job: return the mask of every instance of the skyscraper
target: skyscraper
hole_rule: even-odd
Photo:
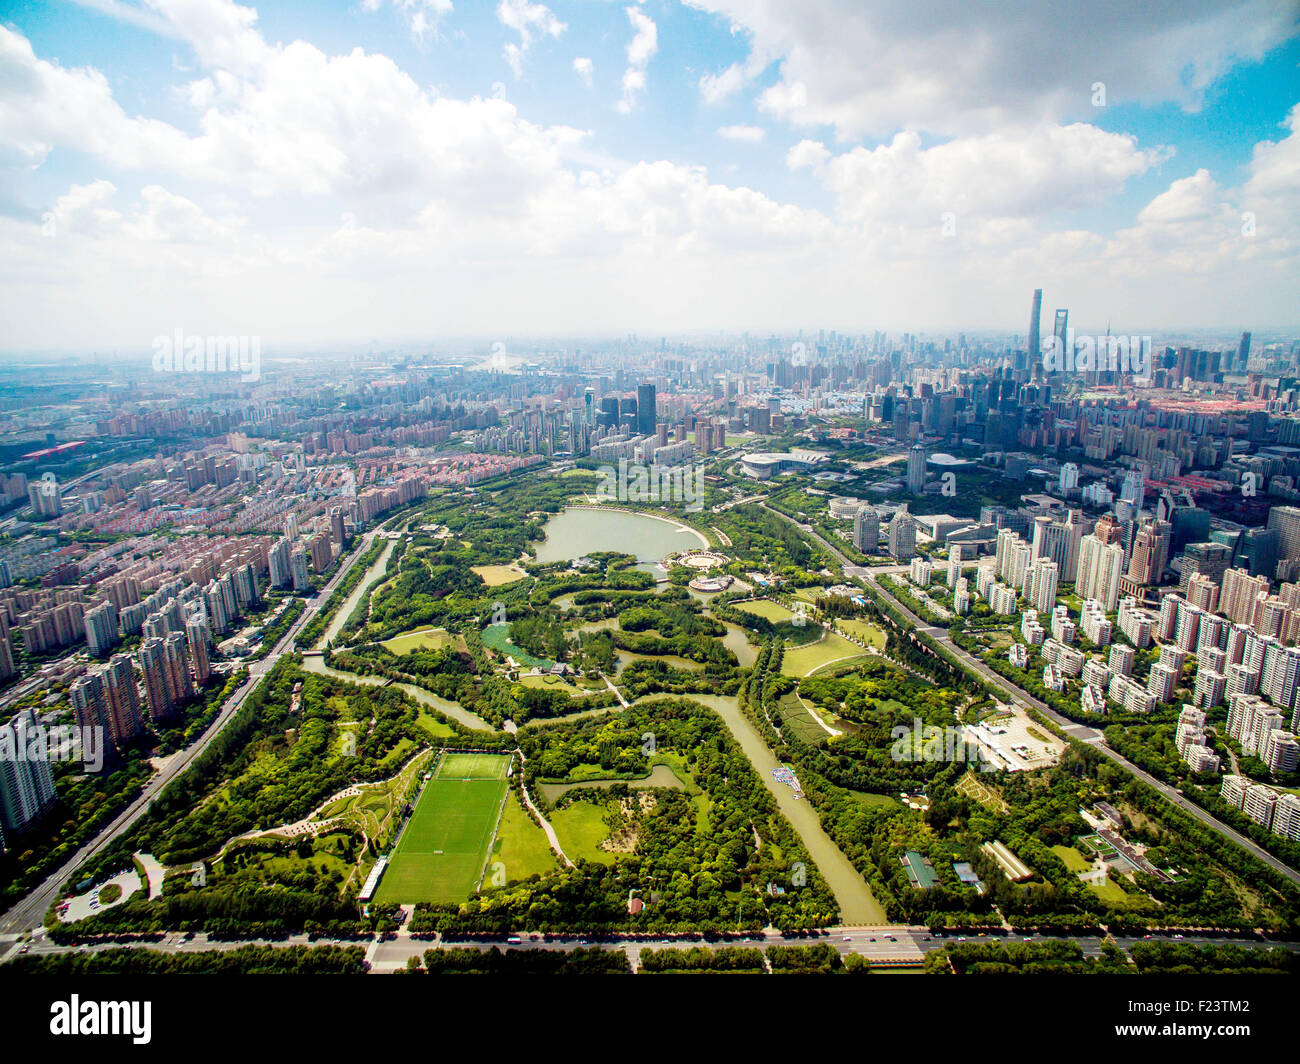
[[[606,396],[601,399],[601,412],[599,421],[600,427],[611,428],[617,426],[619,418],[619,402],[617,397]]]
[[[0,782],[0,824],[6,837],[18,834],[34,823],[55,801],[56,794],[45,743],[35,736],[42,730],[33,710],[28,709],[0,728]]]
[[[1059,572],[1057,564],[1048,558],[1040,558],[1034,562],[1027,573],[1025,587],[1025,596],[1040,614],[1050,614],[1054,608],[1059,582]]]
[[[857,512],[854,519],[853,546],[862,553],[870,555],[877,553],[879,540],[879,517],[873,507],[863,506]]]
[[[96,730],[100,736],[100,743],[108,734],[108,701],[102,675],[96,671],[82,676],[73,681],[68,690],[68,695],[77,723],[83,734]]]
[[[1157,584],[1167,559],[1169,536],[1164,530],[1168,526],[1163,522],[1148,522],[1139,529],[1136,535],[1127,575],[1139,585]]]
[[[916,526],[912,517],[905,508],[895,513],[889,524],[889,553],[897,561],[909,560],[915,553]]]
[[[133,740],[143,732],[143,720],[138,686],[131,658],[124,654],[116,654],[102,670],[102,674],[109,706],[109,720],[110,736],[115,746],[119,748]]]
[[[1117,542],[1107,542],[1105,529],[1081,538],[1076,587],[1076,591],[1080,599],[1097,599],[1107,612],[1114,611],[1118,602],[1124,554],[1122,545]]]
[[[1278,531],[1280,539],[1280,555],[1291,562],[1300,558],[1300,509],[1289,506],[1276,506],[1271,509],[1268,516],[1267,529]]]
[[[94,656],[105,655],[118,640],[118,620],[117,611],[112,602],[106,600],[86,611],[83,617],[88,650]]]
[[[652,384],[640,384],[637,389],[636,415],[637,419],[637,432],[641,435],[650,435],[654,434],[657,415],[656,406],[656,387]]]
[[[1031,363],[1034,367],[1035,375],[1039,375],[1043,364],[1041,348],[1040,332],[1042,289],[1035,289],[1033,295],[1027,342],[1027,353]]]
[[[1055,313],[1054,330],[1054,336],[1057,342],[1057,352],[1060,359],[1059,366],[1072,365],[1073,353],[1067,350],[1068,309],[1057,309]]]
[[[202,684],[207,681],[211,673],[208,651],[210,637],[208,625],[200,618],[194,617],[187,622],[186,630],[188,649],[193,666],[194,676],[197,683]]]
[[[310,588],[310,583],[306,550],[301,547],[295,547],[290,554],[290,572],[293,591],[303,591]]]
[[[1221,585],[1224,574],[1230,566],[1232,555],[1231,549],[1222,544],[1214,542],[1190,543],[1184,552],[1180,588],[1186,589],[1193,575],[1204,574],[1217,585]]]
[[[156,722],[169,720],[177,711],[180,701],[175,684],[176,678],[174,670],[170,667],[168,647],[162,638],[145,639],[138,652],[150,719]]]
[[[1121,499],[1130,502],[1139,507],[1143,504],[1145,493],[1145,479],[1141,471],[1136,469],[1125,472],[1121,489]]]
[[[272,587],[281,588],[287,588],[292,582],[292,574],[290,568],[290,545],[288,540],[282,538],[271,547],[268,553],[269,581]]]
[[[926,453],[925,449],[919,442],[910,449],[908,459],[907,484],[909,492],[914,495],[920,495],[924,493],[925,479]]]

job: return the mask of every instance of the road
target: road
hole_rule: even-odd
[[[263,678],[292,646],[297,634],[314,616],[340,581],[369,547],[378,529],[361,536],[351,554],[265,657],[249,665],[249,677],[226,701],[217,717],[194,744],[170,757],[162,769],[147,782],[137,798],[40,885],[13,906],[0,920],[0,934],[12,934],[41,926],[46,911],[60,894],[63,885],[77,868],[100,852],[132,826],[167,785],[188,768],[229,722]]]
[[[14,942],[0,958],[1,963],[19,955],[24,945],[31,956],[47,956],[65,952],[94,952],[117,948],[145,948],[167,953],[192,953],[210,950],[229,951],[244,946],[363,945],[372,975],[405,971],[409,957],[419,957],[429,948],[459,948],[562,951],[588,945],[605,950],[625,950],[634,970],[639,969],[641,953],[644,949],[749,947],[763,949],[775,945],[831,944],[842,957],[855,953],[877,963],[911,966],[920,965],[926,952],[952,942],[1005,941],[1042,942],[1077,941],[1086,957],[1099,957],[1104,939],[1095,935],[1066,939],[1049,935],[1007,935],[955,932],[933,935],[927,927],[902,925],[831,927],[820,933],[788,935],[773,929],[720,940],[708,940],[692,935],[654,936],[605,935],[588,939],[568,934],[521,934],[522,942],[513,945],[502,940],[449,940],[416,938],[404,930],[389,938],[377,936],[359,940],[311,940],[304,934],[276,940],[215,941],[200,932],[190,937],[177,932],[166,934],[161,941],[64,947],[40,935],[25,944]],[[1181,941],[1188,945],[1231,944],[1252,948],[1281,947],[1300,953],[1300,942],[1272,942],[1256,937],[1226,937],[1187,933],[1150,935],[1152,941]],[[1113,940],[1124,950],[1145,939],[1120,935]]]
[[[1300,886],[1300,872],[1296,871],[1168,785],[1125,758],[1106,744],[1100,731],[1074,722],[990,668],[986,663],[953,642],[947,629],[928,624],[909,610],[882,586],[877,577],[885,573],[901,571],[902,567],[886,566],[869,569],[864,581],[904,616],[916,631],[928,635],[947,652],[971,668],[990,684],[1003,690],[1023,704],[1031,707],[1055,723],[1068,735],[1089,745],[1139,779],[1180,809],[1233,842],[1279,874]],[[835,557],[843,567],[854,564],[819,534],[763,502],[763,508],[794,525]]]

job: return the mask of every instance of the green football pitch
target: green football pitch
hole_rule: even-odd
[[[445,753],[433,778],[425,784],[412,816],[403,831],[374,899],[381,904],[462,902],[469,898],[478,882],[489,854],[506,789],[506,770],[510,758],[497,754]]]

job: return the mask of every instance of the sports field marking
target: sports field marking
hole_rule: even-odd
[[[479,753],[445,752],[435,773],[435,779],[450,779],[471,780],[475,779],[496,780],[505,779],[509,757],[497,754]]]
[[[447,752],[422,790],[413,813],[398,842],[375,899],[382,903],[447,903],[465,901],[478,887],[493,843],[507,789],[506,772],[510,757],[496,754]]]

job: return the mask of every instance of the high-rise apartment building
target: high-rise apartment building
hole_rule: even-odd
[[[873,507],[863,505],[856,513],[854,519],[853,542],[855,549],[864,554],[871,555],[878,551],[880,518]]]
[[[890,555],[897,561],[909,561],[915,552],[916,530],[914,519],[906,510],[900,509],[891,519],[888,530]]]
[[[907,485],[909,493],[913,495],[920,495],[924,493],[927,455],[924,446],[920,444],[916,444],[909,450],[907,472]]]
[[[22,757],[0,757],[0,826],[7,841],[29,829],[53,805],[56,795],[46,744],[37,734],[42,730],[33,710],[29,709],[20,713],[8,723],[0,727],[0,749],[24,752]]]
[[[1267,528],[1278,532],[1280,537],[1279,549],[1282,557],[1289,561],[1300,560],[1300,508],[1288,506],[1276,506],[1269,511]]]
[[[1083,599],[1097,599],[1108,612],[1116,610],[1120,592],[1120,580],[1123,568],[1124,552],[1120,542],[1106,542],[1107,532],[1104,528],[1099,535],[1095,533],[1082,538],[1075,592]]]

